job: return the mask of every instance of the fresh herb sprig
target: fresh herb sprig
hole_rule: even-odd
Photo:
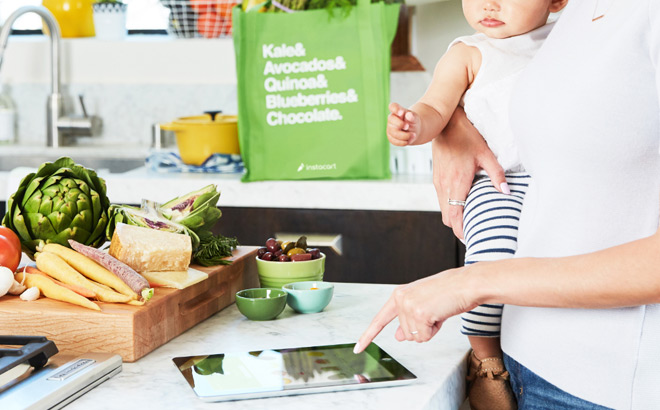
[[[339,8],[341,12],[342,17],[347,17],[350,13],[353,7],[357,4],[357,0],[309,0],[307,5],[307,9],[311,10],[316,9],[326,9],[331,17],[334,17],[334,11]]]
[[[214,235],[210,232],[204,232],[200,235],[200,244],[193,254],[193,260],[194,262],[203,266],[228,265],[233,262],[224,258],[232,255],[232,251],[237,248],[239,244],[236,238],[229,238],[220,234]]]

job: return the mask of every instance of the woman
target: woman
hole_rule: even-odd
[[[357,343],[356,351],[363,350],[385,325],[398,316],[397,340],[430,341],[445,319],[484,303],[503,303],[502,346],[520,408],[581,408],[652,409],[660,403],[657,369],[660,365],[660,298],[660,232],[657,227],[660,208],[660,67],[660,3],[656,0],[585,0],[570,2],[549,37],[518,82],[511,101],[511,120],[523,163],[532,176],[520,221],[518,252],[515,259],[477,264],[444,272],[397,289]],[[497,187],[503,178],[481,142],[448,132],[435,143],[436,151],[452,160],[441,164],[446,167],[437,190],[446,223],[462,236],[459,207],[447,205],[447,199],[464,200],[476,167],[486,168]],[[453,121],[453,128],[467,128],[463,121]]]

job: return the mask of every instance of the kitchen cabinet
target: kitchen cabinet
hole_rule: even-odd
[[[441,214],[437,212],[350,210],[230,207],[221,207],[223,215],[215,228],[216,232],[228,236],[235,236],[241,244],[264,245],[267,239],[281,233],[341,235],[341,255],[329,247],[320,248],[327,256],[324,280],[338,282],[375,283],[399,284],[409,282],[444,270],[462,265],[464,252],[463,244],[455,238],[451,230],[442,224]]]

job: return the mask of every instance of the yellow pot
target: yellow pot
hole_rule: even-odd
[[[60,26],[61,33],[63,38],[87,37],[91,37],[95,36],[93,16],[93,6],[94,0],[42,0],[42,5],[51,11]],[[44,33],[49,32],[44,24]]]
[[[225,154],[240,154],[238,139],[237,116],[231,115],[209,114],[199,116],[183,117],[169,123],[160,125],[160,129],[174,131],[177,143],[182,161],[187,164],[199,166],[214,153]]]

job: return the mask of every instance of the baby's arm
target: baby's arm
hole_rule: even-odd
[[[421,99],[408,110],[395,103],[391,103],[389,108],[391,113],[388,118],[387,133],[389,141],[394,145],[401,146],[423,144],[429,142],[443,130],[460,101],[461,97],[473,81],[481,63],[481,55],[478,49],[461,43],[455,43],[439,61],[436,66],[431,84]]]

